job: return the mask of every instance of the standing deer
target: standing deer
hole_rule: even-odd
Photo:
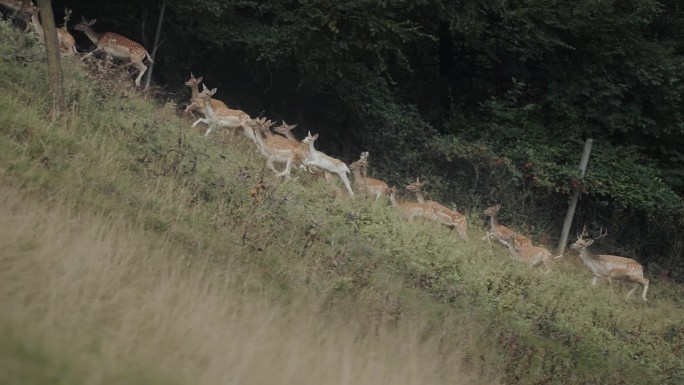
[[[75,40],[71,34],[67,31],[67,23],[72,12],[71,10],[65,9],[64,23],[62,27],[56,29],[60,49],[70,54],[76,54],[77,52],[75,45]],[[41,43],[44,41],[44,29],[40,21],[39,14],[39,7],[34,5],[29,1],[24,1],[22,4],[22,11],[30,17],[30,23]]]
[[[592,286],[595,286],[600,278],[607,278],[612,288],[612,280],[615,279],[623,281],[632,282],[633,286],[626,296],[628,298],[634,293],[640,283],[643,287],[642,298],[645,302],[650,280],[643,278],[643,266],[632,259],[619,256],[607,255],[595,255],[588,248],[595,240],[606,236],[607,232],[600,232],[599,236],[593,239],[589,239],[585,226],[575,242],[569,248],[579,251],[582,260],[585,266],[589,268],[593,275]]]
[[[348,166],[343,162],[324,153],[317,151],[314,146],[314,142],[318,138],[318,134],[312,136],[309,131],[306,138],[302,140],[302,143],[308,144],[309,150],[307,158],[303,160],[304,165],[315,167],[333,174],[337,174],[342,181],[350,196],[354,195],[347,177],[347,173],[350,173]]]
[[[437,222],[456,230],[461,238],[466,241],[469,239],[467,231],[467,219],[464,215],[441,204],[435,201],[430,200],[426,201],[423,195],[422,188],[427,182],[421,182],[418,177],[415,182],[406,186],[407,190],[414,193],[418,202],[425,204],[433,208],[436,214],[434,220]]]
[[[514,233],[503,236],[500,238],[506,245],[514,258],[524,263],[533,268],[538,266],[544,275],[551,272],[551,258],[552,254],[546,249],[542,247],[530,245],[518,246],[515,241],[519,236]]]
[[[97,51],[103,50],[108,54],[120,60],[126,60],[138,70],[138,75],[135,81],[136,86],[140,88],[140,82],[142,77],[148,68],[143,62],[146,57],[149,62],[153,61],[146,49],[141,45],[121,35],[112,32],[100,33],[96,33],[91,27],[96,23],[96,19],[88,21],[84,17],[81,22],[76,25],[74,29],[85,33],[88,38],[96,45],[96,49],[85,55],[81,60],[83,60]]]

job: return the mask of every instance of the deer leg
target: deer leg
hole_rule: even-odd
[[[137,77],[135,81],[136,86],[139,87],[141,86],[141,79],[147,69],[147,66],[140,61],[132,61],[132,63],[131,64],[137,68],[139,72]]]
[[[213,129],[215,125],[213,122],[207,122],[205,118],[203,121],[208,124],[208,128],[204,135],[204,136],[208,136],[211,132]]]
[[[641,282],[644,287],[642,294],[642,298],[645,302],[647,300],[646,298],[646,294],[648,290],[649,284],[649,280],[644,278],[643,277]]]
[[[267,167],[273,171],[273,172],[278,173],[278,172],[275,168],[273,164],[274,159],[273,156],[269,156],[266,163]]]
[[[598,282],[599,277],[598,276],[594,276],[592,280],[592,286],[596,286],[596,285]]]
[[[288,180],[290,177],[290,173],[292,161],[292,157],[288,158],[285,169],[281,172],[275,175],[278,176],[285,176]]]
[[[342,171],[344,172],[339,172],[338,175],[342,181],[346,188],[348,192],[350,197],[352,197],[355,195],[354,194],[350,186],[350,184],[346,174],[346,172]]]

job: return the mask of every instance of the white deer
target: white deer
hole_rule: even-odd
[[[141,45],[121,35],[111,32],[101,33],[96,33],[91,27],[96,23],[96,19],[88,21],[84,17],[81,22],[74,26],[74,29],[85,33],[88,38],[97,46],[96,49],[85,55],[81,60],[83,60],[97,51],[103,50],[108,54],[120,60],[126,60],[138,70],[138,75],[135,81],[136,86],[140,88],[140,82],[142,77],[148,68],[143,62],[146,57],[149,62],[153,61],[146,49]]]
[[[318,134],[312,136],[309,131],[307,137],[302,140],[302,143],[308,144],[309,148],[308,156],[303,161],[304,165],[318,168],[333,174],[337,174],[345,186],[350,196],[354,195],[347,177],[347,173],[350,173],[348,166],[343,162],[324,153],[317,151],[314,146],[314,142],[318,138]]]
[[[599,236],[593,239],[587,238],[587,232],[585,226],[582,232],[574,243],[569,248],[579,251],[582,260],[585,266],[589,268],[593,275],[592,286],[596,285],[599,279],[603,278],[607,278],[612,288],[612,280],[615,279],[623,281],[632,282],[633,286],[626,296],[628,298],[634,293],[640,283],[643,287],[642,298],[645,302],[649,284],[649,280],[643,277],[643,266],[632,259],[619,256],[607,255],[595,255],[588,248],[595,240],[606,236],[607,232],[600,232]]]

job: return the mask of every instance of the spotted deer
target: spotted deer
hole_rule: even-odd
[[[121,35],[112,32],[100,33],[95,32],[91,27],[96,23],[96,19],[88,20],[84,19],[73,28],[82,32],[96,45],[96,49],[85,55],[82,60],[96,52],[102,50],[113,57],[121,60],[128,61],[138,70],[138,75],[135,81],[136,86],[140,88],[140,82],[142,77],[148,68],[143,62],[146,58],[149,62],[153,61],[146,49],[141,45]]]
[[[299,158],[303,158],[307,156],[308,152],[301,143],[292,141],[281,136],[272,135],[269,130],[273,123],[265,118],[257,118],[247,124],[252,128],[256,143],[259,150],[266,159],[266,163],[267,167],[276,173],[276,176],[282,176],[289,178],[292,165]],[[273,162],[286,163],[285,169],[279,173],[275,168]]]
[[[598,255],[594,254],[589,250],[589,246],[593,244],[595,240],[606,236],[607,232],[600,231],[600,235],[593,239],[588,238],[588,234],[585,226],[575,242],[569,248],[578,251],[583,263],[593,273],[592,286],[596,285],[599,279],[606,278],[612,287],[612,279],[634,283],[633,286],[626,296],[628,299],[635,291],[640,283],[643,287],[642,298],[645,302],[649,284],[649,280],[643,277],[643,266],[634,260],[629,258],[619,256],[607,255]]]
[[[206,114],[204,118],[199,118],[193,123],[192,127],[194,127],[200,123],[204,123],[208,125],[208,129],[203,136],[208,136],[214,128],[241,128],[247,137],[248,137],[256,143],[253,129],[247,124],[253,120],[246,114],[226,114],[221,110],[215,111],[211,103],[212,97],[218,90],[215,88],[210,90],[203,84],[203,91],[196,95],[196,99],[204,103],[204,110]]]
[[[404,187],[409,191],[414,193],[418,202],[423,203],[433,208],[436,214],[434,220],[437,222],[456,230],[461,238],[464,240],[469,240],[467,229],[467,219],[464,215],[441,204],[435,201],[430,200],[426,201],[423,194],[422,189],[427,182],[421,182],[418,177],[416,181]]]
[[[539,267],[543,274],[547,274],[551,272],[551,261],[552,253],[545,248],[539,246],[527,245],[518,245],[515,241],[519,236],[518,234],[514,233],[505,235],[500,238],[506,245],[514,258],[524,263],[533,268],[535,267]]]
[[[384,181],[367,176],[368,160],[369,152],[362,152],[360,159],[350,164],[350,168],[354,176],[357,189],[363,193],[370,196],[374,196],[376,200],[383,196],[389,196],[389,186]]]
[[[412,220],[418,217],[422,217],[431,220],[435,215],[435,210],[431,207],[423,203],[408,201],[400,201],[396,199],[397,188],[392,186],[389,190],[389,195],[392,206],[396,208],[403,217],[408,220]]]
[[[69,54],[76,54],[77,52],[75,45],[75,40],[71,34],[67,31],[67,23],[72,12],[71,10],[65,9],[64,23],[62,27],[56,29],[59,44],[61,50]],[[40,21],[39,14],[39,7],[34,5],[29,1],[24,1],[22,4],[22,11],[30,17],[30,24],[41,42],[44,42],[44,29]]]
[[[484,210],[484,215],[490,217],[490,228],[486,233],[482,240],[487,240],[491,245],[491,238],[495,239],[503,245],[507,247],[507,243],[503,238],[515,235],[514,242],[516,247],[532,246],[533,244],[530,239],[503,225],[499,224],[497,218],[497,214],[501,207],[500,203]]]

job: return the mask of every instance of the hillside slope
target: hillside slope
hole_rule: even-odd
[[[50,118],[41,52],[29,43],[21,61],[14,60],[16,33],[2,24],[0,40],[0,164],[2,221],[0,285],[0,367],[17,383],[45,382],[150,383],[284,382],[289,383],[452,383],[457,376],[465,383],[635,383],[676,384],[684,381],[682,288],[651,277],[650,302],[628,301],[605,286],[589,287],[590,276],[574,256],[557,261],[552,274],[545,277],[512,261],[503,248],[480,241],[479,219],[471,218],[471,241],[463,242],[455,233],[430,223],[404,223],[386,202],[336,199],[330,188],[311,175],[299,172],[291,182],[275,179],[251,144],[227,134],[204,138],[177,115],[175,105],[145,98],[118,83],[114,74],[93,79],[75,62],[67,62],[65,75],[69,112],[57,119]]]

